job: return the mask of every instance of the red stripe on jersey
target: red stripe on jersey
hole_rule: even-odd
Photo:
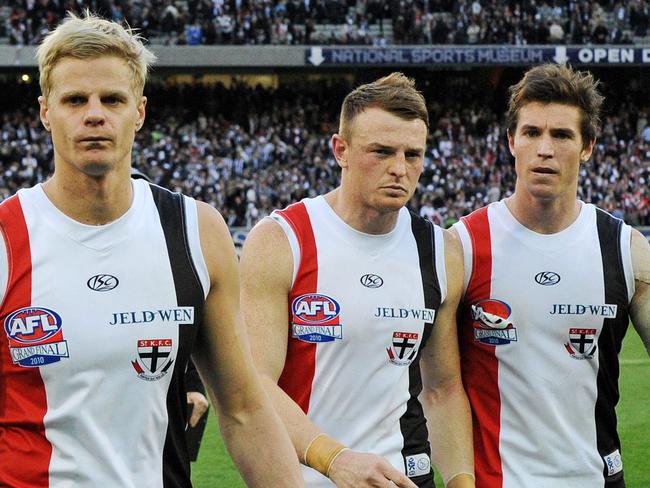
[[[0,478],[2,486],[10,486],[14,488],[47,487],[49,483],[49,465],[52,451],[52,447],[45,435],[45,429],[43,421],[47,408],[46,394],[39,368],[22,367],[14,364],[10,355],[8,337],[5,327],[5,320],[10,313],[21,308],[31,306],[32,284],[32,267],[29,237],[19,198],[15,196],[10,198],[0,205],[0,227],[6,244],[8,261],[8,272],[7,289],[0,311],[0,322],[4,330],[0,333],[0,460]]]
[[[304,203],[300,202],[288,207],[284,210],[278,212],[290,225],[297,238],[300,247],[301,257],[299,266],[295,281],[289,295],[289,303],[288,346],[284,369],[279,379],[278,384],[301,408],[304,412],[308,412],[316,361],[316,344],[304,342],[292,336],[292,315],[291,304],[296,297],[308,293],[313,293],[317,292],[318,276],[318,262],[316,245],[310,218]]]
[[[491,298],[492,262],[491,238],[487,206],[462,219],[471,239],[473,259],[472,271],[465,297],[460,320],[461,331],[459,335],[462,360],[463,380],[472,409],[476,480],[476,485],[482,488],[501,488],[503,483],[502,464],[499,449],[501,404],[498,383],[498,361],[495,355],[495,346],[481,344],[475,341],[472,315],[470,305],[484,299]]]

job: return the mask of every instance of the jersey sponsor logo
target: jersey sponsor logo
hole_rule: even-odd
[[[364,287],[371,288],[378,288],[382,286],[384,282],[382,278],[378,275],[374,274],[365,274],[360,278],[360,282]]]
[[[179,307],[167,309],[149,310],[113,313],[108,325],[138,325],[154,323],[170,323],[178,325],[194,325],[194,307]]]
[[[137,358],[131,362],[139,378],[148,381],[155,381],[160,379],[167,374],[174,362],[172,355],[173,344],[172,339],[143,339],[137,341]]]
[[[551,286],[556,284],[560,282],[561,278],[559,274],[551,271],[543,271],[536,274],[534,278],[535,282],[543,286]]]
[[[119,282],[118,278],[112,275],[106,274],[100,274],[91,277],[87,282],[87,285],[91,290],[99,292],[104,292],[109,291],[114,289],[118,286]]]
[[[617,312],[617,304],[553,304],[549,315],[587,315],[598,316],[608,318],[616,318]]]
[[[509,319],[511,315],[511,307],[506,303],[500,300],[494,299],[485,299],[471,305],[471,310],[473,321],[474,337],[475,341],[488,345],[502,345],[517,341],[517,334],[515,326]]]
[[[406,473],[408,477],[413,477],[425,475],[430,474],[431,470],[431,464],[429,456],[425,453],[405,456]]]
[[[309,293],[296,297],[292,303],[292,333],[293,337],[305,342],[315,343],[330,342],[342,339],[342,325],[339,320],[340,306],[336,300],[326,295],[314,293]]]
[[[609,454],[603,457],[607,470],[608,476],[612,476],[622,471],[623,469],[623,463],[622,458],[618,449]]]
[[[425,309],[405,308],[381,307],[377,307],[373,317],[380,318],[385,318],[417,320],[422,320],[426,323],[432,324],[435,317],[436,310],[424,308]]]
[[[390,362],[395,365],[400,366],[409,366],[417,354],[418,350],[416,346],[418,344],[419,334],[417,333],[394,331],[392,337],[392,345],[386,349]]]
[[[64,358],[69,357],[67,342],[63,338],[62,320],[59,314],[50,309],[39,307],[26,307],[15,311],[8,315],[4,322],[4,326],[9,342],[9,348],[13,363],[25,367],[38,367],[57,362]]]
[[[597,329],[581,328],[569,328],[569,341],[563,344],[572,358],[580,360],[592,359],[597,349],[596,337],[597,333]]]

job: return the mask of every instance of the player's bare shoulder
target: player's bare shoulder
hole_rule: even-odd
[[[260,246],[266,248],[270,251],[276,246],[285,247],[289,245],[287,238],[279,222],[271,216],[262,219],[251,229],[244,244],[244,249],[250,251],[253,247]]]
[[[642,233],[636,229],[632,229],[631,238],[631,251],[635,280],[639,284],[650,285],[650,243]]]
[[[635,281],[635,292],[631,302],[630,312],[633,324],[640,336],[649,354],[650,354],[650,244],[644,235],[635,229],[632,229],[631,242],[632,265],[633,265]]]
[[[450,291],[459,290],[462,286],[464,271],[464,267],[463,250],[460,237],[456,231],[452,228],[443,230],[444,240],[446,271],[448,284]]]
[[[253,259],[258,258],[263,255],[268,255],[274,258],[281,258],[285,255],[290,254],[290,247],[288,239],[280,224],[270,216],[261,220],[252,228],[247,237],[243,247],[242,259]]]
[[[249,233],[243,247],[240,264],[242,280],[253,279],[254,281],[269,280],[276,284],[288,288],[292,277],[293,259],[291,248],[287,236],[279,223],[272,218],[268,217],[258,222]]]
[[[456,230],[453,227],[448,229],[443,229],[444,240],[445,246],[445,252],[448,257],[454,259],[460,259],[462,262],[462,247],[460,238]]]
[[[196,200],[199,225],[201,231],[206,231],[212,230],[221,233],[223,230],[228,231],[225,221],[219,212],[213,207],[207,203]],[[206,237],[209,238],[212,233],[206,232]]]
[[[236,274],[236,254],[230,232],[225,221],[219,212],[212,206],[204,202],[197,201],[197,215],[198,219],[201,248],[210,276],[211,284],[215,285],[217,280],[221,277],[231,279],[233,272]]]

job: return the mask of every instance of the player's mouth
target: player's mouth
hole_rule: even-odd
[[[386,185],[388,186],[384,186],[383,189],[388,190],[394,192],[400,192],[407,193],[407,189],[402,186],[398,185]]]
[[[91,143],[102,142],[110,142],[111,140],[110,138],[101,136],[90,136],[88,137],[81,138],[80,137],[79,142]]]
[[[533,173],[538,174],[552,175],[559,174],[557,173],[559,172],[552,168],[543,166],[537,166],[539,167],[534,167],[532,170]]]

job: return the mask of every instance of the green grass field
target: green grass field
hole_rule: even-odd
[[[628,488],[650,488],[650,361],[636,332],[630,329],[627,335],[621,356],[621,400],[618,408],[619,430],[622,442],[622,451]],[[193,464],[192,478],[195,488],[240,488],[245,486],[233,465],[221,442],[215,419],[212,413],[206,432],[198,461]],[[438,479],[437,486],[443,486]]]

